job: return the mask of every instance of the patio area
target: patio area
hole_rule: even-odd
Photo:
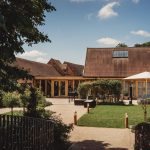
[[[70,141],[73,143],[69,150],[107,150],[111,149],[122,150],[131,150],[133,149],[134,141],[134,135],[135,134],[131,133],[130,129],[126,129],[106,128],[86,127],[77,126],[74,126],[74,130],[71,133],[70,137]],[[87,112],[87,109],[82,106],[75,106],[73,102],[73,101],[69,103],[69,100],[67,99],[62,99],[52,98],[46,99],[54,104],[51,106],[46,107],[47,110],[49,110],[53,111],[62,118],[63,122],[67,123],[73,123],[74,119],[73,121],[74,112],[77,111],[77,114],[78,118],[80,117]]]

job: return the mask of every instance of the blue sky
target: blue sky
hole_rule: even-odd
[[[40,30],[44,32],[48,35],[52,42],[53,43],[42,43],[35,45],[31,47],[24,46],[25,52],[23,55],[19,56],[20,57],[28,59],[45,63],[51,58],[58,59],[62,61],[69,61],[75,63],[84,65],[85,61],[86,51],[87,47],[112,47],[116,46],[119,42],[132,46],[136,43],[141,43],[145,42],[150,41],[150,21],[149,17],[150,11],[149,7],[150,5],[150,0],[48,0],[56,7],[57,11],[52,13],[46,14],[46,19],[45,26],[40,27]]]

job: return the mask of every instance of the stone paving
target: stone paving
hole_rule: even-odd
[[[74,126],[74,130],[71,133],[70,137],[70,141],[73,142],[72,146],[68,149],[71,150],[133,150],[134,140],[134,135],[135,134],[131,133],[130,129],[126,129],[106,128],[86,127]],[[73,116],[75,111],[77,111],[78,117],[78,118],[85,114],[87,110],[82,106],[75,106],[72,101],[69,103],[68,99],[55,99],[49,98],[51,99],[46,99],[54,104],[51,106],[46,107],[47,110],[51,110],[57,113],[56,114],[56,115],[60,115],[64,123],[73,123]]]

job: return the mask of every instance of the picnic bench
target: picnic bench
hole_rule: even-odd
[[[94,108],[96,105],[96,101],[94,100],[86,100],[85,99],[84,104],[85,109],[89,103],[89,108]]]

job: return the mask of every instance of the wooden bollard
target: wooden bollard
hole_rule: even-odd
[[[87,103],[87,113],[89,113],[89,103]]]
[[[128,128],[128,115],[129,114],[125,113],[125,128]]]
[[[74,117],[74,125],[77,125],[77,112],[75,110]]]

